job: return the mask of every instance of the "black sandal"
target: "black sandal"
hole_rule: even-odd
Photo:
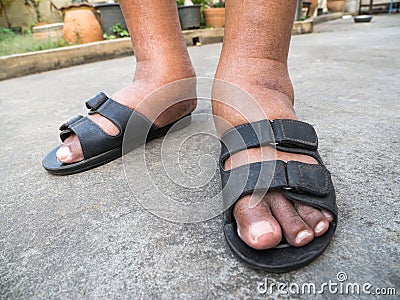
[[[90,110],[88,114],[98,113],[111,121],[118,127],[119,131],[118,135],[112,136],[107,134],[87,117],[78,116],[61,125],[60,130],[61,130],[60,137],[63,142],[70,134],[75,133],[78,137],[82,148],[84,159],[78,162],[68,164],[60,162],[56,157],[56,153],[60,146],[56,147],[44,157],[42,164],[45,169],[50,173],[56,175],[67,175],[80,172],[103,165],[122,156],[124,142],[124,154],[142,145],[147,142],[165,135],[173,126],[173,131],[184,128],[191,123],[191,116],[190,114],[164,127],[158,128],[145,117],[139,113],[109,98],[104,93],[100,93],[86,102],[86,107]],[[123,139],[127,126],[134,126],[135,130],[130,132],[129,141]]]
[[[335,193],[330,174],[325,167],[317,150],[318,140],[315,130],[311,125],[300,121],[281,119],[272,121],[265,120],[241,125],[233,128],[224,133],[221,138],[221,148],[220,168],[223,190],[224,207],[229,207],[223,214],[225,238],[232,251],[249,266],[271,272],[287,272],[305,266],[315,259],[326,249],[334,234],[337,224],[337,210]],[[269,190],[282,190],[286,198],[322,209],[326,209],[334,215],[334,219],[330,224],[328,231],[320,237],[315,237],[313,241],[303,247],[293,247],[284,240],[274,248],[266,250],[256,250],[244,243],[238,235],[236,222],[233,213],[233,206],[240,198],[258,191],[266,192]],[[228,157],[240,151],[270,144],[280,151],[309,155],[315,158],[319,164],[309,164],[293,161],[286,162],[280,161],[264,161],[241,166],[228,171],[224,169],[224,163]]]

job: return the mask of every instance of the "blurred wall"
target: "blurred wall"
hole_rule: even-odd
[[[33,25],[37,23],[36,15],[34,8],[24,4],[24,0],[14,0],[10,7],[6,8],[7,14],[9,19],[12,26],[22,27],[24,31],[25,30],[29,30]],[[62,22],[62,15],[60,11],[56,9],[50,7],[50,0],[40,0],[39,6],[43,21],[49,23]],[[68,0],[53,0],[53,2],[58,8],[68,3]],[[3,12],[0,18],[0,27],[7,27],[6,19]]]

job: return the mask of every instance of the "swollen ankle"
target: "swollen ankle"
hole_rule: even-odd
[[[278,90],[266,88],[262,86],[248,86],[244,84],[237,83],[233,85],[230,83],[224,82],[220,84],[222,88],[215,87],[219,84],[214,84],[213,95],[213,114],[222,119],[219,123],[216,119],[216,125],[219,133],[221,134],[231,127],[264,119],[274,120],[275,119],[297,119],[293,105],[293,97]]]
[[[164,84],[178,80],[196,77],[196,74],[193,66],[190,61],[177,61],[173,59],[167,60],[164,58],[154,60],[149,60],[137,62],[134,78],[134,80],[142,80],[144,81],[149,79],[163,82]]]
[[[263,119],[296,119],[294,108],[294,93],[292,83],[289,76],[286,63],[267,59],[253,58],[246,60],[221,59],[216,73],[213,91],[213,99],[219,101],[213,101],[213,108],[214,114],[221,117],[234,126]]]

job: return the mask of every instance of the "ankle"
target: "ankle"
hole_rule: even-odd
[[[171,82],[188,78],[196,77],[195,71],[190,59],[185,59],[183,58],[179,59],[160,57],[152,60],[138,61],[137,63],[134,77],[134,81],[138,80],[145,81],[150,80],[154,82],[159,82],[159,84],[166,84]]]
[[[257,58],[225,57],[220,60],[215,77],[217,79],[226,81],[243,88],[246,92],[258,94],[264,90],[268,93],[270,91],[277,91],[288,99],[293,107],[294,92],[292,83],[288,72],[287,63],[285,62],[264,58]],[[260,101],[265,101],[265,99],[260,99]]]
[[[278,119],[297,119],[293,106],[294,102],[294,93],[292,84],[288,73],[286,64],[277,61],[256,59],[257,63],[255,62],[250,63],[239,59],[228,65],[224,61],[220,62],[216,75],[213,88],[213,113],[231,126],[221,124],[225,122],[215,122],[219,132],[222,133],[230,127],[267,118],[271,120]]]

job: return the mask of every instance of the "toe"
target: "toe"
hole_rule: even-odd
[[[268,198],[266,202],[270,203],[271,210],[273,214],[278,221],[281,226],[282,230],[287,241],[292,245],[297,247],[302,246],[312,241],[314,237],[314,231],[300,216],[293,205],[292,202],[286,199],[281,192],[272,192],[267,195]]]
[[[57,159],[62,162],[68,162],[68,161],[72,155],[72,153],[69,147],[63,144],[57,151],[56,154]]]
[[[234,207],[234,215],[237,223],[239,236],[243,241],[251,247],[259,250],[272,248],[279,244],[282,235],[279,224],[275,218],[273,217],[270,209],[263,200],[262,195],[252,194],[254,195],[244,197],[239,200]],[[258,201],[255,201],[254,197],[259,197]],[[256,202],[259,203],[255,206],[251,204]]]
[[[80,161],[84,159],[83,152],[80,143],[79,138],[75,134],[71,134],[68,138],[64,140],[63,144],[58,150],[56,154],[57,159],[63,163],[72,163]],[[118,135],[119,131],[118,127],[114,123],[98,114],[90,115],[89,118],[96,124],[106,133],[112,136]]]
[[[72,163],[77,162],[83,160],[83,154],[81,146],[78,137],[75,135],[71,135],[65,140],[63,144],[58,150],[56,153],[56,156],[58,160],[64,163]]]
[[[326,210],[322,209],[321,211],[322,213],[326,218],[329,222],[332,222],[334,219],[333,215],[329,212]]]
[[[322,235],[328,230],[329,226],[329,221],[322,212],[322,211],[318,209],[298,202],[294,202],[294,205],[298,213],[303,220],[307,223],[310,228],[313,228],[315,237],[316,236],[320,236]]]

